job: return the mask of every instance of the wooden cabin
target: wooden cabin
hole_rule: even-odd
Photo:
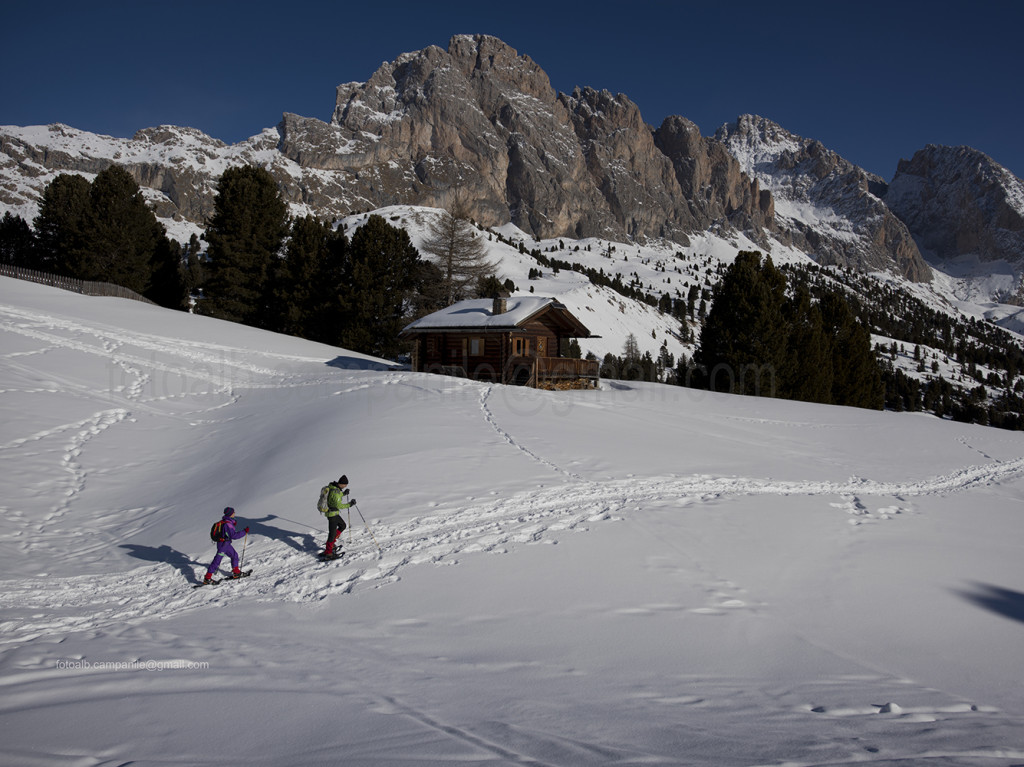
[[[596,385],[599,375],[599,362],[560,356],[569,339],[593,337],[589,330],[562,304],[553,298],[518,296],[507,298],[466,300],[412,322],[401,333],[401,338],[414,340],[412,370],[459,376],[484,381],[532,386],[540,388],[591,388]]]

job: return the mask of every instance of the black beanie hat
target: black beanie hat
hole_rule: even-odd
[[[342,484],[346,485],[348,484],[348,480],[347,475],[343,475],[338,479],[338,484]]]

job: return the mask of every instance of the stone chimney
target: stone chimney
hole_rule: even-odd
[[[503,314],[507,311],[507,298],[501,297],[493,297],[493,303],[492,314],[495,316]]]

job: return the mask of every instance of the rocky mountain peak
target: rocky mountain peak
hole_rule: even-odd
[[[588,86],[582,87],[577,86],[569,96],[562,95],[562,102],[573,105],[575,121],[585,134],[593,132],[607,132],[610,125],[616,129],[625,129],[636,132],[649,131],[649,128],[643,120],[638,106],[623,93],[613,94],[606,89],[598,90]]]
[[[671,162],[683,196],[687,201],[693,224],[696,228],[730,227],[747,232],[756,241],[776,231],[774,205],[771,193],[761,187],[757,179],[747,174],[736,160],[724,147],[702,136],[696,123],[678,116],[668,116],[654,134],[654,140],[659,149]]]
[[[942,262],[970,255],[982,261],[1006,261],[1020,268],[1024,266],[1024,182],[980,151],[964,146],[929,145],[915,153],[911,160],[901,160],[884,198],[889,207],[907,223],[922,248]]]
[[[538,99],[546,103],[554,103],[555,95],[547,75],[529,56],[521,54],[498,38],[486,35],[455,35],[449,41],[448,54],[460,69],[465,77],[483,79],[494,77],[510,86],[516,91]]]
[[[884,181],[851,163],[819,142],[795,135],[767,118],[744,114],[734,122],[719,128],[713,139],[727,148],[749,175],[759,180],[774,196],[777,225],[795,245],[816,258],[820,263],[852,267],[863,270],[888,270],[895,266],[899,273],[911,280],[920,281],[930,279],[930,270],[906,226],[889,209],[878,195],[884,188]]]

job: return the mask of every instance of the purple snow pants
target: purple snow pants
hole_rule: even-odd
[[[217,552],[213,560],[208,569],[207,574],[211,576],[217,571],[223,557],[228,556],[231,561],[233,572],[238,570],[239,566],[239,557],[230,540],[217,543]]]

